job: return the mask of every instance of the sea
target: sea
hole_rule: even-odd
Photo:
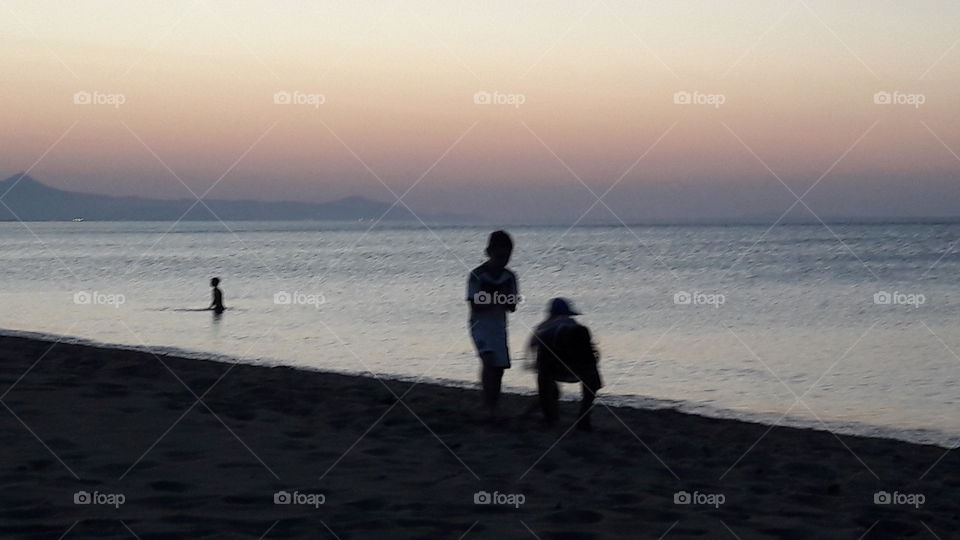
[[[509,226],[516,247],[510,266],[518,276],[522,303],[508,321],[513,366],[503,378],[508,391],[531,394],[536,388],[525,344],[552,297],[570,298],[592,332],[602,356],[603,404],[674,409],[696,414],[954,447],[960,444],[960,224],[887,224],[676,226]],[[469,270],[483,262],[488,226],[397,223],[263,222],[0,222],[0,326],[6,334],[151,350],[156,353],[476,387],[479,364],[467,331],[466,281]],[[209,311],[211,277],[220,277],[227,311],[218,317]],[[580,389],[567,384],[565,397],[577,400]]]

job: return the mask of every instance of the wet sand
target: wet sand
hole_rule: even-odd
[[[561,426],[543,427],[529,410],[534,398],[511,395],[503,399],[504,419],[493,424],[481,421],[478,392],[427,384],[158,356],[149,353],[4,337],[0,339],[0,427],[3,456],[0,527],[2,538],[381,538],[535,538],[546,539],[643,538],[948,538],[960,536],[960,455],[938,447],[701,417],[673,411],[596,407],[592,434],[571,429],[577,404],[563,403]],[[887,492],[895,504],[874,504],[877,492]]]

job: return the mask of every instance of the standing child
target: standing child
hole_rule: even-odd
[[[481,381],[484,403],[490,415],[494,417],[501,390],[503,371],[511,367],[507,341],[507,312],[515,312],[519,298],[517,280],[513,272],[506,268],[513,250],[513,242],[505,231],[499,230],[490,234],[486,251],[488,260],[470,272],[467,287],[467,298],[470,308],[470,333],[481,361]]]

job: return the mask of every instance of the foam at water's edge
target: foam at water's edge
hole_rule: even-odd
[[[952,449],[960,446],[960,435],[954,435],[936,430],[895,428],[852,422],[821,421],[770,413],[763,413],[715,408],[700,403],[677,400],[667,400],[635,395],[621,395],[601,394],[601,400],[608,405],[646,409],[673,409],[686,413],[707,417],[735,420],[770,425],[834,432],[838,434],[882,438],[917,444],[933,445]],[[376,377],[380,379],[410,382],[425,382],[457,388],[476,388],[478,383],[435,377],[422,377],[365,371],[335,370],[291,364],[274,358],[256,357],[241,357],[162,346],[134,345],[102,342],[80,337],[0,328],[0,336],[22,338],[55,343],[63,343],[150,353],[165,356],[267,367],[284,367],[314,372]],[[535,392],[529,388],[505,386],[503,391],[515,394],[531,395]],[[569,393],[563,399],[577,400],[580,396]]]

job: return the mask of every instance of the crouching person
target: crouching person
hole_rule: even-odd
[[[548,315],[546,320],[536,327],[529,345],[535,354],[539,397],[545,423],[552,424],[558,421],[559,382],[581,383],[582,397],[579,416],[576,425],[579,430],[592,431],[590,416],[597,391],[603,386],[598,369],[599,354],[592,341],[589,329],[576,321],[573,317],[579,314],[573,308],[570,302],[562,298],[554,298],[548,306]]]

